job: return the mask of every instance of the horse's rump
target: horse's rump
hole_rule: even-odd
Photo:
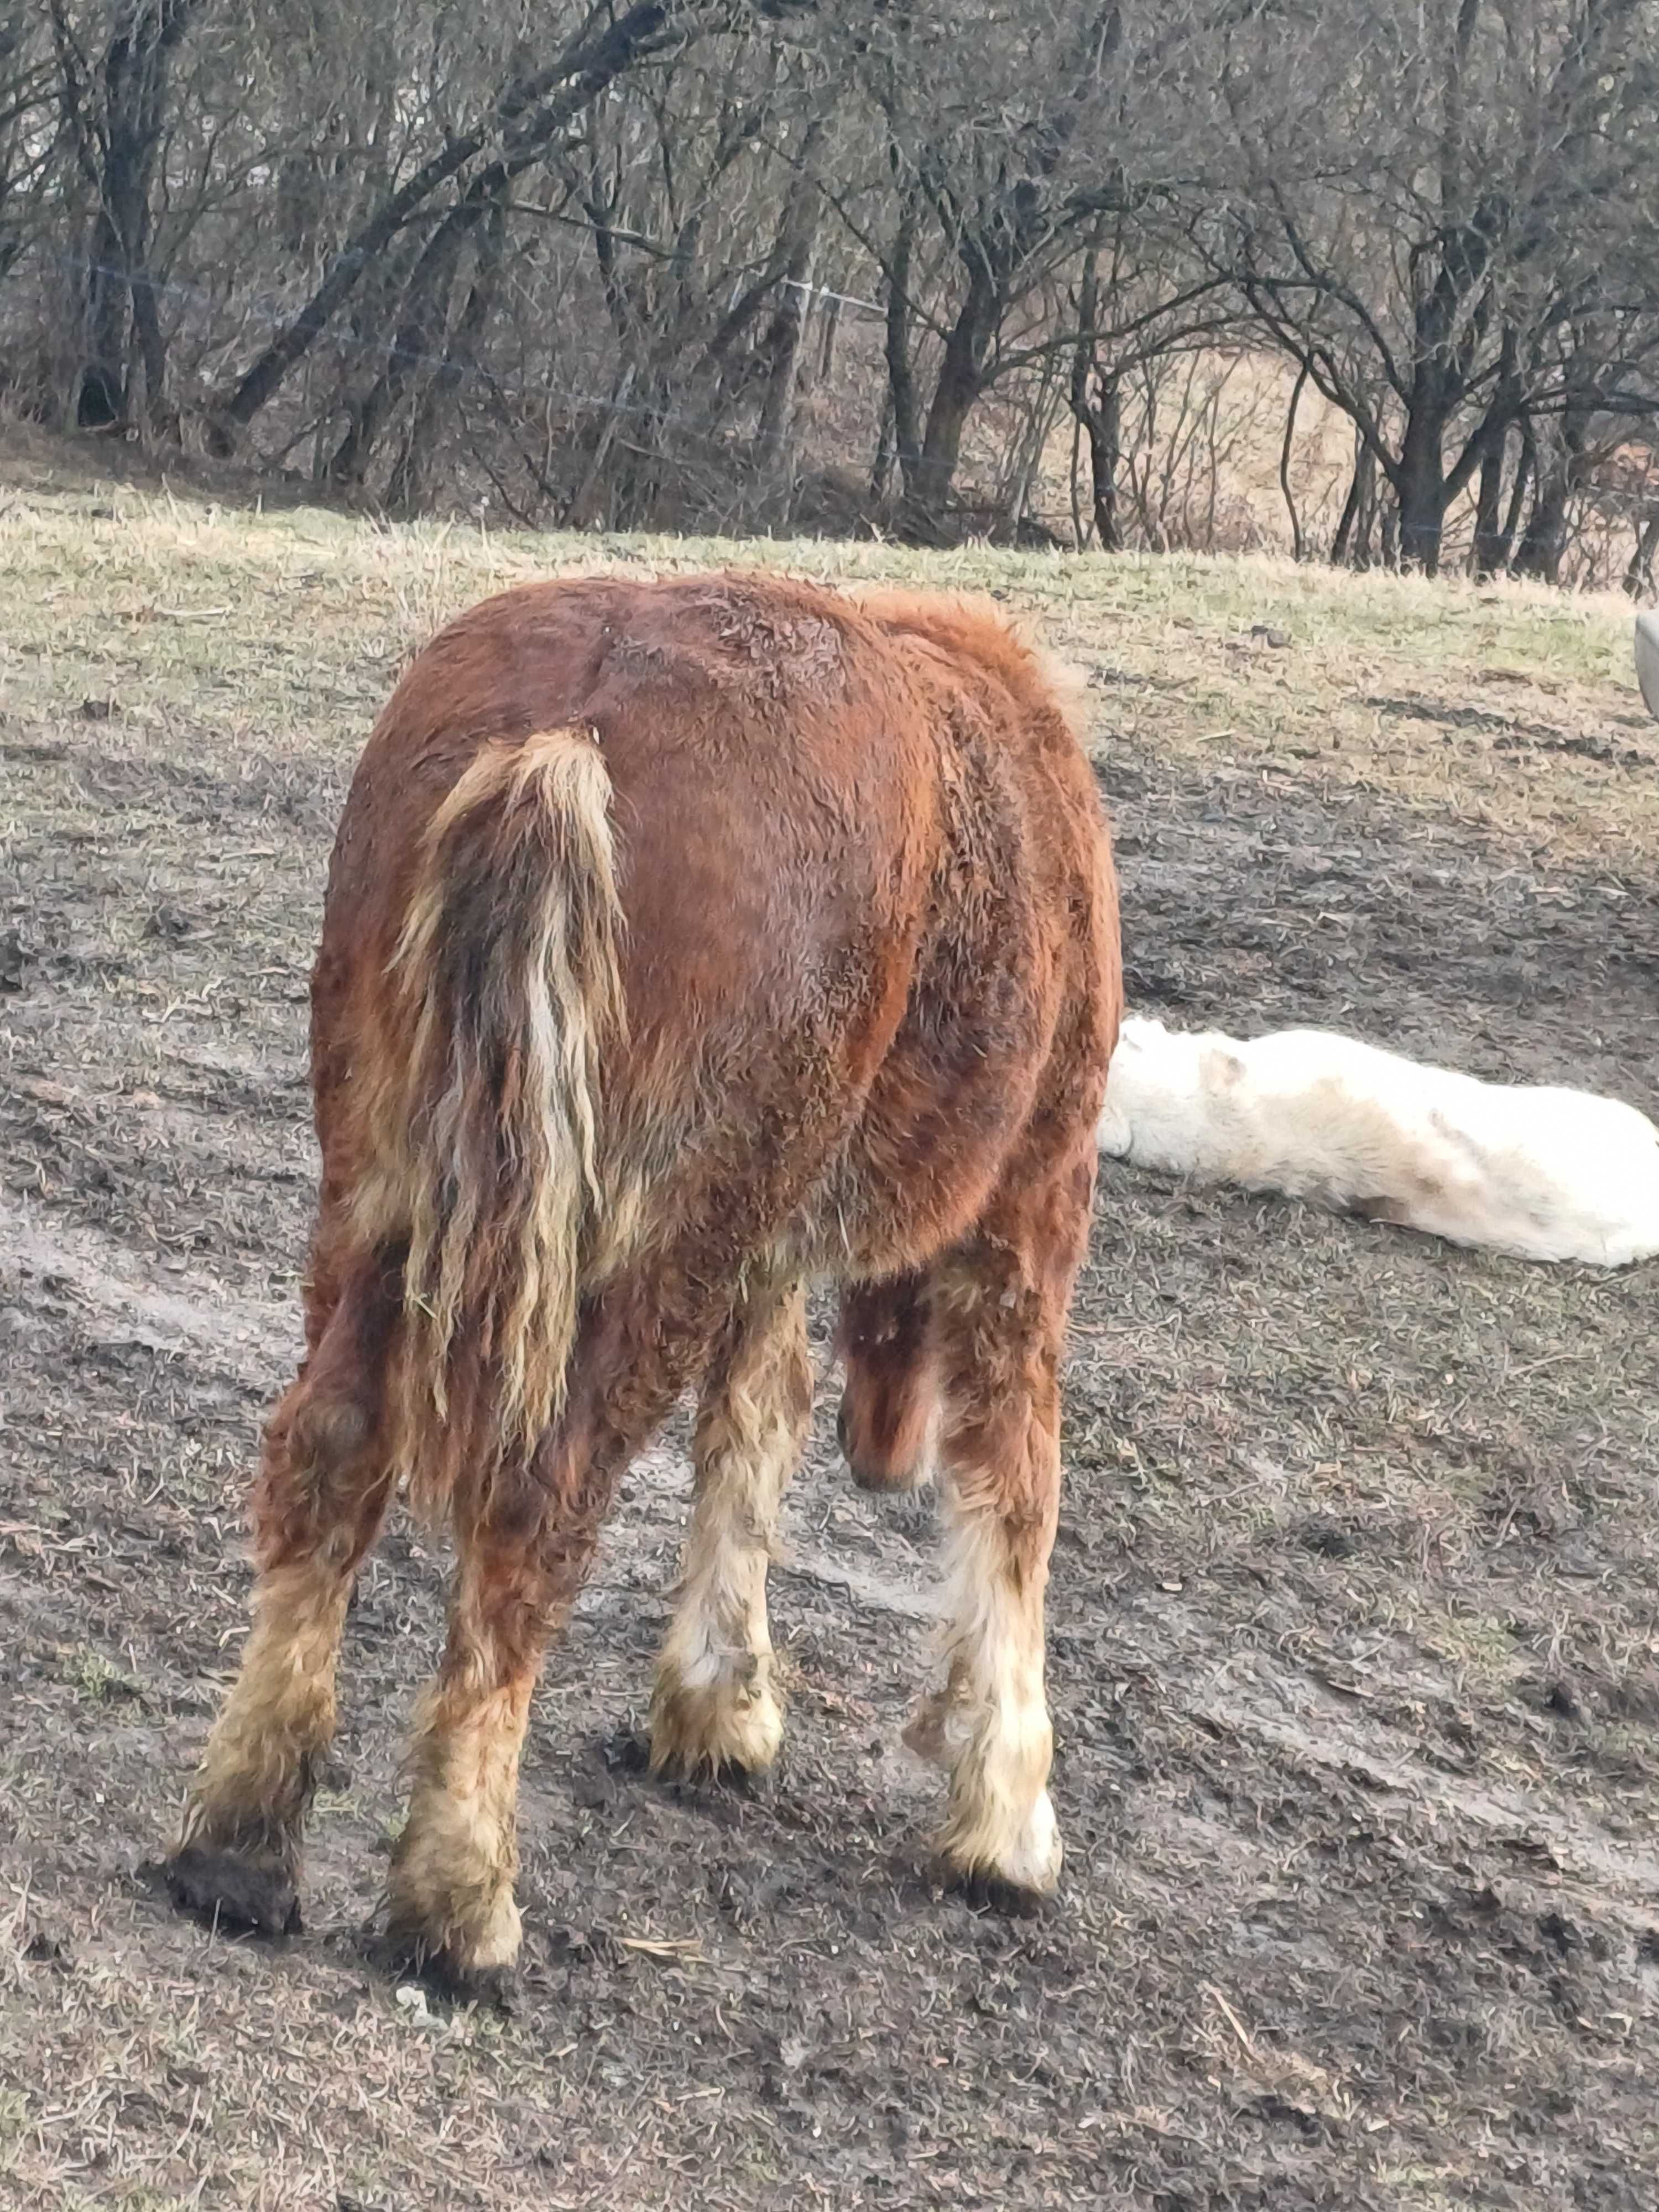
[[[575,1052],[595,1116],[601,1197],[585,1154],[594,1251],[625,1216],[629,1245],[662,1233],[724,1181],[775,1186],[777,1224],[815,1264],[866,1274],[902,1268],[969,1226],[1044,1084],[1066,1005],[1085,996],[1111,1011],[1116,921],[1097,801],[1039,661],[983,608],[886,594],[866,608],[775,578],[718,577],[652,586],[602,579],[526,586],[464,615],[413,664],[369,742],[341,827],[318,972],[319,1093],[343,1029],[379,1025],[388,1066],[428,1033],[409,968],[416,939],[476,1030],[465,1048],[507,1130],[540,1079],[518,1049]],[[585,1043],[552,996],[532,1019],[526,983],[477,988],[486,945],[500,941],[521,978],[532,949],[580,982],[605,957],[577,942],[591,915],[570,887],[576,848],[541,801],[552,745],[565,773],[605,779],[604,847],[615,877],[614,975]],[[374,1199],[380,1234],[415,1236],[411,1294],[428,1359],[454,1338],[455,1277],[430,1268],[441,1235]],[[477,863],[445,904],[421,885],[421,859],[469,824]],[[459,1079],[429,1071],[419,1141],[450,1169]],[[401,1144],[396,1103],[356,1132],[364,1188],[376,1191]],[[1070,1079],[1084,1092],[1103,1083],[1101,1037],[1089,1036]],[[520,1249],[528,1282],[572,1232],[546,1224],[540,1257]],[[532,1158],[543,1139],[522,1123],[497,1164]],[[465,1199],[452,1190],[456,1244],[472,1245]],[[483,1312],[487,1250],[471,1263]],[[539,1414],[553,1401],[542,1382],[526,1401]]]

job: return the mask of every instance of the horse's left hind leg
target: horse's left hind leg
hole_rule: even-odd
[[[393,1852],[389,1881],[389,1938],[394,1951],[458,1984],[486,1980],[510,1966],[520,1948],[520,1920],[514,1893],[518,1860],[516,1814],[519,1765],[535,1686],[550,1632],[579,1585],[597,1540],[605,1500],[552,1528],[533,1469],[498,1470],[478,1510],[457,1512],[458,1566],[451,1599],[446,1646],[437,1674],[419,1705],[409,1755],[410,1798],[407,1817]]]
[[[410,1752],[408,1817],[393,1853],[388,1885],[388,1934],[392,1949],[460,1987],[496,1980],[519,1950],[521,1922],[515,1900],[518,1773],[534,1686],[545,1650],[584,1583],[624,1468],[704,1358],[717,1321],[701,1294],[686,1291],[688,1271],[678,1256],[659,1273],[618,1278],[589,1311],[569,1362],[569,1401],[530,1462],[502,1465],[477,1495],[456,1498],[457,1569],[444,1656],[420,1707]],[[678,1285],[679,1297],[665,1300],[663,1284]]]
[[[695,1499],[678,1607],[658,1662],[651,1721],[652,1768],[679,1774],[761,1770],[772,1764],[782,1739],[782,1711],[774,1681],[766,1602],[767,1569],[782,1488],[799,1455],[811,1414],[813,1380],[806,1341],[804,1288],[798,1281],[760,1285],[740,1297],[716,1350],[701,1395],[694,1446]]]

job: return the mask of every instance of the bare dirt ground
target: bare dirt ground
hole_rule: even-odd
[[[259,1419],[291,1367],[313,1162],[303,1056],[305,990],[328,842],[352,758],[400,655],[447,609],[538,568],[703,560],[711,548],[497,542],[170,502],[18,441],[0,448],[0,2202],[8,2207],[929,2206],[1650,2209],[1659,2197],[1659,1379],[1654,1273],[1533,1268],[1274,1203],[1106,1171],[1067,1376],[1068,1487],[1049,1617],[1067,1883],[1052,1911],[1011,1923],[938,1889],[923,1852],[934,1786],[897,1744],[928,1656],[930,1505],[880,1508],[852,1492],[832,1449],[833,1378],[789,1509],[773,1606],[793,1704],[781,1771],[750,1793],[670,1791],[641,1778],[635,1746],[685,1504],[679,1435],[642,1462],[539,1705],[524,1782],[525,1977],[517,2011],[441,2013],[380,1978],[362,1948],[393,1823],[399,1731],[441,1633],[443,1558],[399,1523],[368,1569],[348,1632],[340,1759],[314,1823],[304,1935],[282,1948],[218,1939],[173,1917],[147,1881],[242,1633],[241,1498]],[[1329,1022],[1494,1076],[1565,1078],[1659,1103],[1659,742],[1630,691],[1625,617],[1604,607],[1242,564],[1063,564],[989,556],[927,568],[1039,609],[1093,678],[1099,772],[1120,828],[1132,997],[1180,1024]],[[911,556],[813,547],[769,556],[822,573],[924,572]]]

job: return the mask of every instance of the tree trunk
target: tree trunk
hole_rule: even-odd
[[[533,159],[565,126],[586,111],[619,76],[637,64],[689,41],[714,15],[700,5],[644,0],[568,49],[546,69],[506,88],[485,123],[450,142],[374,212],[337,254],[313,295],[261,353],[216,409],[216,447],[225,453],[269,401],[410,216],[489,145],[499,146],[509,167],[520,155]]]
[[[1508,436],[1507,425],[1493,425],[1484,435],[1479,472],[1475,522],[1471,559],[1472,574],[1479,580],[1501,574],[1508,554],[1508,542],[1502,525],[1502,496]]]
[[[1565,469],[1553,464],[1540,474],[1526,530],[1514,562],[1516,575],[1554,583],[1558,581],[1565,542],[1565,523],[1568,493]]]
[[[474,349],[483,331],[495,302],[503,264],[507,224],[505,207],[498,199],[489,210],[467,299],[440,368],[430,377],[414,410],[387,487],[386,505],[395,514],[410,517],[423,512],[429,502],[429,483],[447,404],[454,401],[474,362]]]
[[[1535,494],[1526,531],[1514,563],[1516,574],[1558,584],[1567,543],[1569,505],[1580,483],[1589,426],[1588,410],[1569,407],[1561,418],[1556,449],[1537,470]]]
[[[808,129],[791,186],[781,228],[787,252],[778,307],[765,344],[769,361],[756,442],[756,465],[763,483],[777,473],[787,447],[805,327],[810,270],[823,202],[817,187],[816,159],[823,135],[823,123],[816,117]]]
[[[828,381],[833,372],[842,301],[838,296],[831,293],[824,300],[821,333],[815,373],[816,382],[820,385]]]
[[[1294,500],[1291,481],[1290,466],[1297,410],[1304,389],[1310,374],[1310,364],[1304,362],[1296,380],[1289,404],[1279,462],[1279,482],[1291,525],[1293,560],[1300,564],[1305,555],[1305,547],[1298,514]]]
[[[770,356],[755,446],[756,467],[763,481],[775,475],[785,455],[795,393],[805,319],[805,282],[810,266],[809,248],[790,261],[778,312],[767,335],[766,349]]]
[[[1512,552],[1528,490],[1536,463],[1535,441],[1529,419],[1524,413],[1519,417],[1520,448],[1501,537],[1501,567],[1506,571],[1510,566]]]
[[[1512,536],[1499,516],[1510,428],[1522,415],[1522,392],[1516,364],[1516,341],[1512,329],[1505,327],[1498,375],[1492,402],[1474,440],[1473,452],[1478,454],[1479,477],[1471,565],[1477,580],[1501,573],[1507,562]],[[1458,465],[1458,472],[1466,482],[1472,455],[1468,452]]]
[[[919,455],[907,481],[902,522],[909,537],[923,544],[941,544],[946,534],[946,513],[959,460],[962,435],[982,388],[982,370],[987,346],[996,325],[1001,303],[990,273],[981,262],[976,262],[966,295],[949,333]]]
[[[1354,467],[1346,499],[1331,549],[1331,565],[1349,567],[1356,570],[1369,568],[1372,562],[1371,536],[1376,517],[1376,453],[1363,435],[1356,431]]]
[[[76,422],[81,428],[95,429],[122,423],[126,420],[129,395],[127,367],[127,291],[122,277],[126,250],[111,204],[107,167],[102,196],[89,240],[85,349],[76,395]]]
[[[587,528],[597,518],[598,501],[610,452],[619,431],[623,412],[630,405],[630,396],[637,374],[637,364],[630,361],[623,368],[618,382],[596,427],[594,449],[559,521],[562,528]]]
[[[896,455],[895,415],[892,392],[890,387],[884,397],[875,453],[872,458],[869,483],[871,498],[878,505],[885,502]]]
[[[1637,600],[1655,592],[1655,558],[1659,556],[1659,502],[1648,507],[1639,524],[1636,543],[1623,580],[1623,589],[1628,597]]]
[[[1073,356],[1067,404],[1089,444],[1094,531],[1103,552],[1117,553],[1123,549],[1117,504],[1117,474],[1121,461],[1121,383],[1118,373],[1106,370],[1097,361],[1096,325],[1098,298],[1097,249],[1091,244],[1085,256],[1078,301],[1078,336]]]
[[[148,260],[152,220],[151,198],[165,120],[170,65],[198,0],[123,0],[101,69],[102,130],[89,131],[82,111],[89,87],[77,82],[70,100],[84,139],[95,142],[99,203],[89,240],[85,354],[76,390],[76,417],[83,428],[128,422],[134,418],[137,368],[143,368],[143,416],[158,422],[163,416],[166,352]]]
[[[1394,483],[1398,506],[1398,558],[1401,568],[1418,569],[1432,577],[1437,572],[1446,504],[1446,489],[1443,447],[1443,421],[1438,405],[1430,394],[1414,392]]]
[[[1117,476],[1121,462],[1121,392],[1119,376],[1099,369],[1096,375],[1094,392],[1079,418],[1089,445],[1093,517],[1097,540],[1103,552],[1119,553],[1124,548],[1118,506]]]
[[[902,206],[887,264],[884,337],[888,386],[887,404],[892,424],[892,458],[898,462],[902,486],[907,489],[918,464],[921,447],[920,411],[910,349],[911,305],[909,286],[917,219],[916,202],[912,195]],[[878,455],[884,487],[887,466]]]
[[[434,232],[410,276],[398,325],[386,365],[365,399],[354,409],[351,424],[328,465],[327,477],[335,487],[358,487],[366,481],[380,434],[388,425],[410,383],[437,352],[447,325],[452,289],[464,246],[471,232],[507,186],[502,165],[496,164],[471,186]]]
[[[922,445],[909,472],[902,519],[907,533],[921,543],[939,544],[945,535],[945,514],[959,460],[962,436],[978,393],[978,377],[968,345],[948,344],[930,406]]]

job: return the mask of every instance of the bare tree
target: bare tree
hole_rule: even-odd
[[[85,426],[126,422],[136,398],[134,367],[143,366],[144,410],[152,422],[159,422],[165,404],[166,349],[149,259],[154,217],[153,198],[167,112],[170,71],[200,0],[113,0],[107,15],[77,25],[63,0],[51,0],[52,30],[60,75],[62,106],[76,159],[94,204],[86,259],[85,349],[76,396],[77,419]]]
[[[1335,26],[1328,11],[1255,11],[1228,34],[1217,110],[1234,151],[1232,178],[1207,234],[1212,264],[1231,276],[1259,326],[1347,415],[1395,501],[1400,558],[1411,566],[1436,568],[1448,508],[1486,468],[1484,562],[1492,558],[1505,434],[1521,418],[1566,404],[1552,339],[1564,319],[1593,306],[1654,226],[1641,186],[1656,88],[1641,50],[1655,23],[1650,0],[1367,1]],[[1652,319],[1651,284],[1639,312]]]
[[[719,21],[719,12],[705,0],[641,0],[617,18],[599,9],[584,20],[552,62],[503,85],[478,119],[438,147],[353,232],[302,308],[288,321],[226,393],[215,413],[226,446],[254,419],[355,289],[364,272],[442,189],[483,157],[506,184],[522,173],[624,72],[680,46]],[[458,205],[473,204],[478,183],[475,178]]]
[[[1103,212],[1122,205],[1129,188],[1116,161],[1100,161],[1101,143],[1134,63],[1122,4],[1086,2],[1012,19],[994,8],[996,27],[957,15],[946,31],[905,9],[881,20],[885,36],[863,42],[864,82],[884,122],[898,206],[883,270],[888,305],[887,367],[907,529],[924,539],[941,534],[971,410],[1007,366],[998,343],[1018,308],[1040,291]],[[933,356],[931,394],[921,401],[918,356],[925,343]],[[943,264],[955,266],[954,297],[938,284]],[[927,222],[937,250],[924,260],[921,231]],[[935,278],[930,300],[917,282],[924,269]]]
[[[901,0],[0,0],[0,381],[10,405],[185,440],[403,513],[444,504],[592,526],[896,526],[914,537],[1070,533],[1077,544],[1240,544],[1287,534],[1294,550],[1566,577],[1644,561],[1645,520],[1607,505],[1607,455],[1650,427],[1659,399],[1659,203],[1648,181],[1659,122],[1659,0],[966,0],[949,15]],[[1348,496],[1307,473],[1333,405],[1354,426]]]

